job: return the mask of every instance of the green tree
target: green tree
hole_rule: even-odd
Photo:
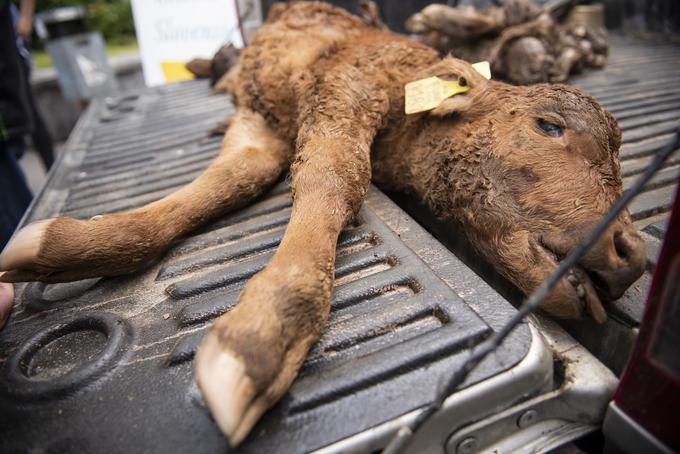
[[[134,39],[134,28],[130,0],[41,0],[36,2],[36,10],[39,12],[65,6],[83,5],[86,11],[85,22],[89,29],[101,32],[107,41],[114,44],[120,44],[129,42]]]

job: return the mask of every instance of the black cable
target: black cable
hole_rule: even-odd
[[[444,384],[438,392],[435,400],[424,409],[410,424],[402,426],[383,451],[383,454],[395,454],[401,452],[415,433],[434,413],[440,409],[445,399],[455,391],[475,367],[490,353],[494,351],[510,333],[515,328],[521,323],[526,316],[538,309],[540,303],[560,280],[578,261],[601,235],[632,199],[642,190],[644,186],[680,144],[680,131],[677,131],[673,140],[663,149],[635,182],[616,202],[605,216],[581,243],[575,248],[568,255],[553,272],[529,297],[525,299],[516,313],[499,331],[476,347],[465,362]]]

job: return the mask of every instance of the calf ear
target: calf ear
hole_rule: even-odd
[[[492,83],[469,63],[448,56],[432,68],[433,74],[443,79],[463,81],[469,88],[467,92],[455,95],[446,99],[437,107],[430,112],[431,115],[440,116],[445,116],[453,114],[482,115],[493,110],[495,103],[495,97],[491,89]]]

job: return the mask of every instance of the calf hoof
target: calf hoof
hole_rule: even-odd
[[[254,402],[257,391],[256,386],[247,373],[244,361],[222,346],[215,332],[209,332],[196,357],[195,379],[206,401],[215,421],[232,446],[237,446],[243,440],[257,420],[269,405]]]
[[[282,357],[269,362],[261,362],[262,358],[242,356],[231,349],[239,350],[239,346],[229,347],[213,329],[207,336],[197,354],[195,369],[195,380],[219,428],[228,439],[232,447],[236,447],[244,440],[263,413],[276,403],[285,393],[293,382],[313,340],[298,343],[292,348],[285,351]],[[266,345],[260,345],[263,351],[270,348]],[[262,356],[269,356],[269,352]]]
[[[6,246],[0,255],[0,270],[4,270],[21,269],[30,265],[36,261],[39,251],[41,242],[47,228],[53,220],[46,220],[33,223],[19,230]]]
[[[264,412],[276,403],[290,387],[310,347],[318,338],[324,319],[319,309],[324,307],[323,298],[303,297],[290,286],[286,287],[273,282],[268,283],[258,274],[246,287],[236,307],[215,322],[197,352],[195,364],[195,379],[215,421],[233,447],[238,446],[245,438]]]

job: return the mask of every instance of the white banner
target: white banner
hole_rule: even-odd
[[[185,63],[195,57],[211,58],[222,45],[230,42],[239,47],[243,46],[238,26],[236,10],[234,0],[132,0],[132,6],[137,38],[140,50],[145,81],[148,86],[157,85],[172,81],[189,79],[193,77],[184,67]]]

